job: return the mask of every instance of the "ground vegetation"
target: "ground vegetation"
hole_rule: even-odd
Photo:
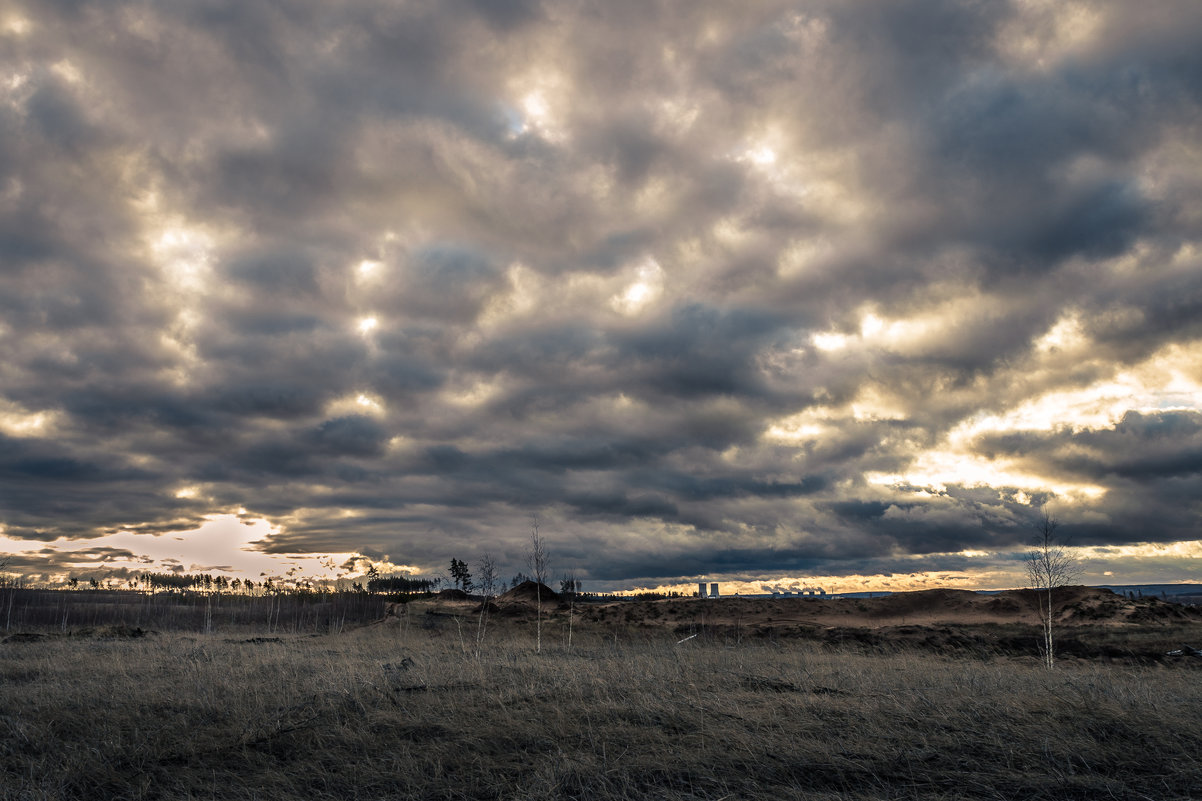
[[[683,642],[662,628],[581,626],[571,651],[547,644],[536,654],[532,628],[513,618],[495,626],[488,648],[473,652],[441,615],[418,614],[443,626],[384,623],[324,635],[234,636],[104,630],[12,638],[0,644],[0,798],[29,799],[384,799],[778,799],[1003,799],[1192,798],[1202,782],[1202,732],[1190,722],[1202,715],[1202,674],[1187,661],[1166,667],[1065,660],[1054,674],[1033,657],[974,659],[903,649],[887,654],[803,640],[737,642],[729,636],[705,633]]]
[[[989,596],[935,590],[873,599],[691,599],[602,602],[564,596],[531,581],[491,599],[451,589],[392,600],[351,592],[342,601],[381,604],[335,622],[331,609],[306,617],[301,597],[226,596],[219,603],[254,615],[196,614],[201,599],[181,593],[16,590],[18,625],[0,634],[0,799],[382,799],[777,799],[1188,799],[1202,786],[1202,734],[1192,722],[1202,715],[1202,615],[1192,607],[1087,588],[1065,588],[1056,599],[1058,670],[1049,673],[1032,645],[1040,641],[1039,594],[1031,590]],[[68,602],[69,624],[38,617],[52,599]],[[484,607],[492,609],[487,638],[469,636]]]

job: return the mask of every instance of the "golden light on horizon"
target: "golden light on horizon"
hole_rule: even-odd
[[[678,583],[649,584],[645,586],[623,591],[624,596],[643,592],[666,593],[676,592],[687,597],[695,595],[699,583],[704,580],[706,584],[718,583],[721,597],[760,595],[770,595],[773,587],[789,590],[794,593],[810,588],[820,588],[828,595],[867,592],[900,592],[931,589],[1004,589],[1024,586],[1024,577],[1021,570],[1012,571],[991,568],[973,572],[938,570],[876,574],[826,575],[779,575],[753,580],[699,576],[694,580]]]
[[[89,539],[59,539],[48,542],[13,539],[0,534],[0,552],[16,556],[33,555],[48,549],[55,551],[61,566],[57,572],[63,580],[67,574],[91,573],[100,576],[127,571],[210,573],[256,579],[268,576],[329,580],[348,575],[337,567],[355,558],[364,559],[357,552],[287,553],[270,553],[262,548],[277,528],[263,518],[243,518],[229,512],[207,515],[200,527],[164,534],[149,534],[126,531]],[[194,488],[182,488],[188,498]]]

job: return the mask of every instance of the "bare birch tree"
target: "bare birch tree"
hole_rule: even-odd
[[[481,610],[476,641],[478,653],[485,634],[487,622],[487,609],[495,593],[498,574],[492,555],[486,552],[479,559],[477,563],[477,574],[482,597]]]
[[[581,586],[581,582],[577,576],[575,570],[570,570],[560,582],[561,589],[561,593],[567,597],[569,601],[569,613],[566,646],[566,650],[570,652],[572,641],[575,603]]]
[[[544,539],[540,536],[540,517],[536,514],[532,514],[530,521],[531,534],[529,547],[527,555],[527,563],[536,584],[536,652],[541,653],[541,603],[542,589],[548,577],[548,555]]]
[[[1053,596],[1055,590],[1071,583],[1077,579],[1080,573],[1080,567],[1075,557],[1068,552],[1056,533],[1059,526],[1058,520],[1049,513],[1045,506],[1041,510],[1041,518],[1036,524],[1036,535],[1031,549],[1025,556],[1027,574],[1031,587],[1037,591],[1043,638],[1042,648],[1045,666],[1049,669],[1054,668],[1054,653],[1053,630],[1054,615]]]
[[[14,599],[18,581],[16,577],[9,577],[0,572],[0,588],[7,587],[8,591],[7,608],[7,616],[5,630],[11,630],[12,626],[12,616]],[[0,571],[4,571],[8,565],[8,560],[0,560]]]

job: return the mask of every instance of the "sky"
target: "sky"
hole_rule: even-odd
[[[1023,555],[1043,510],[1055,516],[1089,583],[1202,581],[1202,5],[1194,0],[807,0],[748,2],[588,0],[0,0],[0,552],[9,572],[40,581],[170,570],[252,576],[360,576],[367,567],[432,575],[490,553],[506,577],[525,568],[533,515],[556,575],[572,571],[591,589],[683,586],[703,577],[732,590],[765,582],[840,590],[1023,586]]]

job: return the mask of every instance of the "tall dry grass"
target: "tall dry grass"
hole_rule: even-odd
[[[1198,670],[1075,665],[1049,672],[1031,660],[955,660],[910,653],[882,656],[832,652],[812,643],[725,645],[697,640],[677,645],[669,634],[578,634],[571,653],[555,646],[535,655],[533,638],[513,632],[477,651],[451,631],[380,625],[338,635],[261,638],[167,634],[136,639],[54,638],[0,644],[0,798],[11,799],[624,799],[1187,799],[1202,788],[1202,674]]]

